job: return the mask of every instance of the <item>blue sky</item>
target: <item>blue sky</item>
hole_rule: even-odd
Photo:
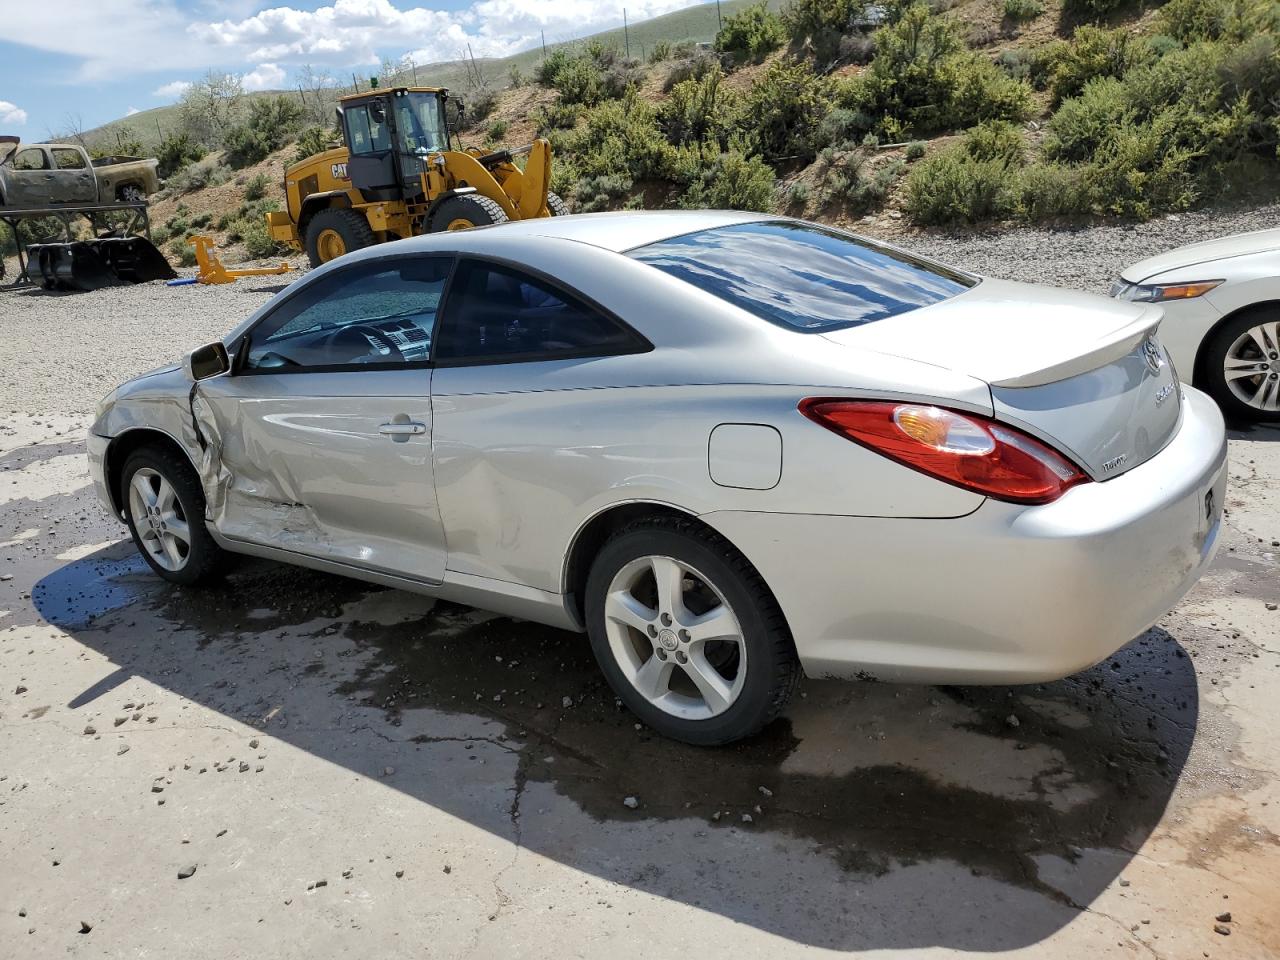
[[[627,0],[623,2],[496,0],[333,0],[266,3],[248,0],[19,0],[4,3],[4,30],[0,45],[0,134],[15,134],[31,142],[66,127],[70,119],[87,129],[116,118],[178,100],[183,86],[211,69],[242,74],[247,90],[285,87],[302,64],[339,76],[365,75],[383,59],[410,55],[419,63],[455,59],[468,42],[477,56],[509,54],[536,45],[543,30],[549,41],[573,38],[620,25],[624,5],[632,23],[693,4],[698,0]]]

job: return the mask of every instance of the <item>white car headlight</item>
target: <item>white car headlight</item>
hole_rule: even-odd
[[[1136,284],[1118,279],[1111,287],[1110,296],[1116,299],[1135,302],[1163,302],[1197,298],[1212,290],[1225,281],[1220,279],[1174,284]]]

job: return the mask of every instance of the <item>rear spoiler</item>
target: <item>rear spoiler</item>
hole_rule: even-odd
[[[1143,313],[1133,321],[1100,338],[1096,346],[1083,354],[1034,372],[1004,379],[992,380],[991,387],[1018,388],[1039,386],[1070,378],[1097,368],[1128,354],[1156,330],[1164,316],[1163,309],[1153,306],[1147,306]]]

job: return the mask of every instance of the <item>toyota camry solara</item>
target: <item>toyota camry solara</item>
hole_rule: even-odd
[[[1226,478],[1224,425],[1214,403],[1179,381],[1158,338],[1159,307],[973,276],[826,226],[756,214],[693,212],[557,217],[383,244],[341,258],[294,283],[228,335],[173,366],[133,379],[105,398],[87,441],[96,489],[161,578],[189,586],[216,576],[229,554],[253,554],[435,596],[586,633],[608,682],[639,717],[662,733],[698,744],[719,744],[751,734],[782,710],[799,675],[954,683],[1021,683],[1059,678],[1098,662],[1163,616],[1197,580],[1216,549]]]

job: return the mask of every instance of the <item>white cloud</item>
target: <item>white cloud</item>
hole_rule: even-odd
[[[191,85],[190,81],[176,80],[160,86],[152,92],[152,96],[163,99],[172,100],[181,97]]]
[[[244,75],[242,81],[245,91],[255,91],[275,89],[281,88],[286,76],[285,70],[273,63],[264,63],[259,65],[252,71]]]
[[[126,116],[132,116],[140,112],[139,108],[132,106],[128,106],[126,110]]]
[[[27,112],[11,102],[0,100],[0,125],[21,125],[25,124],[28,118]]]

